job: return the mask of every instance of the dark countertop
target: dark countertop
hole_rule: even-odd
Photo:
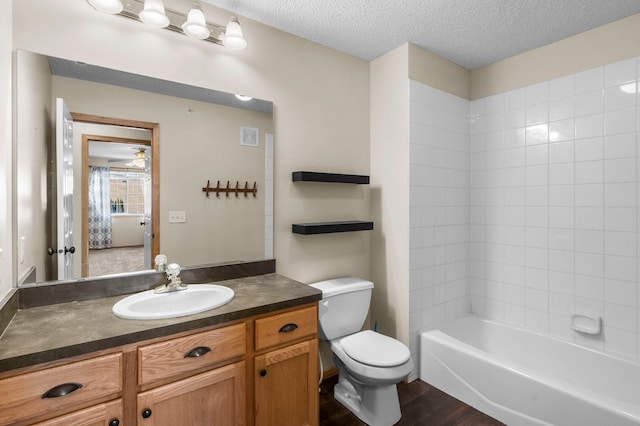
[[[18,310],[0,338],[0,372],[129,344],[244,318],[321,300],[322,294],[319,290],[275,273],[215,282],[217,284],[230,287],[235,291],[235,298],[226,305],[200,314],[163,320],[127,320],[116,317],[111,310],[114,303],[128,295],[123,295],[34,307]]]

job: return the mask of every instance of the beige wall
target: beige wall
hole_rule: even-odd
[[[404,45],[371,62],[370,69],[371,113],[371,170],[372,210],[376,226],[372,236],[372,275],[375,286],[373,293],[370,315],[372,323],[377,321],[380,331],[408,343],[409,280],[409,128],[408,45]]]
[[[469,99],[470,93],[470,72],[463,67],[425,50],[413,44],[408,44],[408,77],[410,79],[435,88],[452,94],[465,99]]]
[[[13,252],[14,246],[12,236],[12,230],[13,222],[11,213],[12,209],[12,191],[8,190],[12,185],[12,85],[11,81],[12,73],[12,1],[2,1],[0,5],[0,189],[0,216],[0,259],[0,302],[11,289],[15,279],[13,275]]]
[[[16,100],[15,117],[16,128],[15,133],[17,142],[15,175],[16,181],[16,200],[15,207],[19,213],[15,219],[17,225],[15,238],[23,241],[24,259],[17,264],[17,275],[19,279],[34,266],[36,270],[36,280],[41,281],[46,279],[51,257],[45,252],[51,245],[51,235],[48,224],[54,219],[47,215],[48,192],[47,159],[56,152],[49,149],[52,136],[51,72],[48,62],[44,57],[19,50],[16,57],[20,65],[20,71],[16,76],[16,90],[25,95]]]
[[[313,170],[365,174],[369,173],[369,75],[367,62],[240,17],[249,46],[243,51],[233,51],[211,44],[192,40],[170,31],[150,29],[134,21],[98,13],[84,2],[22,0],[14,2],[14,47],[151,76],[234,93],[240,92],[274,101],[275,165],[275,255],[279,272],[305,283],[342,275],[370,276],[370,242],[368,232],[314,236],[294,236],[291,232],[291,223],[369,217],[369,190],[293,184],[290,180],[293,170]],[[222,23],[228,20],[229,14],[204,3],[204,8],[209,20]],[[183,2],[167,1],[166,7],[177,9],[184,6]],[[189,243],[180,239],[180,245]]]
[[[634,57],[640,56],[640,13],[632,16],[568,38],[480,68],[471,72],[471,80],[470,99],[476,99],[575,73],[599,66]]]
[[[53,97],[63,97],[71,112],[159,123],[160,193],[160,251],[172,261],[185,266],[236,260],[254,260],[264,258],[264,181],[265,169],[264,134],[272,132],[273,120],[270,114],[229,107],[61,77],[54,77]],[[259,190],[257,197],[206,197],[202,190],[208,179],[215,185],[217,180],[225,181],[256,182]],[[76,124],[74,129],[75,185],[80,187],[81,140],[86,124]],[[259,128],[260,147],[240,146],[240,126]],[[187,223],[169,223],[169,211],[186,211]],[[74,217],[80,218],[82,214],[80,193],[74,197]]]

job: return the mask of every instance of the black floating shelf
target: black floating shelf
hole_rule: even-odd
[[[292,232],[298,234],[307,235],[344,232],[373,230],[373,222],[367,221],[342,221],[338,222],[328,222],[314,223],[292,224]]]
[[[319,182],[338,183],[361,184],[369,184],[369,176],[365,175],[359,175],[341,174],[317,172],[301,171],[292,172],[292,182]]]

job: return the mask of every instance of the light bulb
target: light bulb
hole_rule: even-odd
[[[204,14],[199,3],[195,2],[191,8],[188,13],[187,20],[182,26],[183,32],[187,35],[193,38],[200,39],[205,39],[209,37],[210,33],[209,29],[207,27],[205,19]]]
[[[243,36],[242,30],[237,18],[233,15],[227,25],[223,42],[224,46],[234,49],[242,49],[246,47],[247,43]]]
[[[104,13],[113,14],[118,14],[123,10],[123,6],[121,0],[87,0],[88,3],[97,10]]]
[[[144,9],[140,13],[139,17],[144,23],[157,28],[163,28],[169,25],[169,18],[165,15],[165,11],[164,6],[162,0],[145,0]]]

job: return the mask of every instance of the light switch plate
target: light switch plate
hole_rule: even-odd
[[[169,214],[169,223],[186,223],[186,212],[184,211],[170,211]]]

